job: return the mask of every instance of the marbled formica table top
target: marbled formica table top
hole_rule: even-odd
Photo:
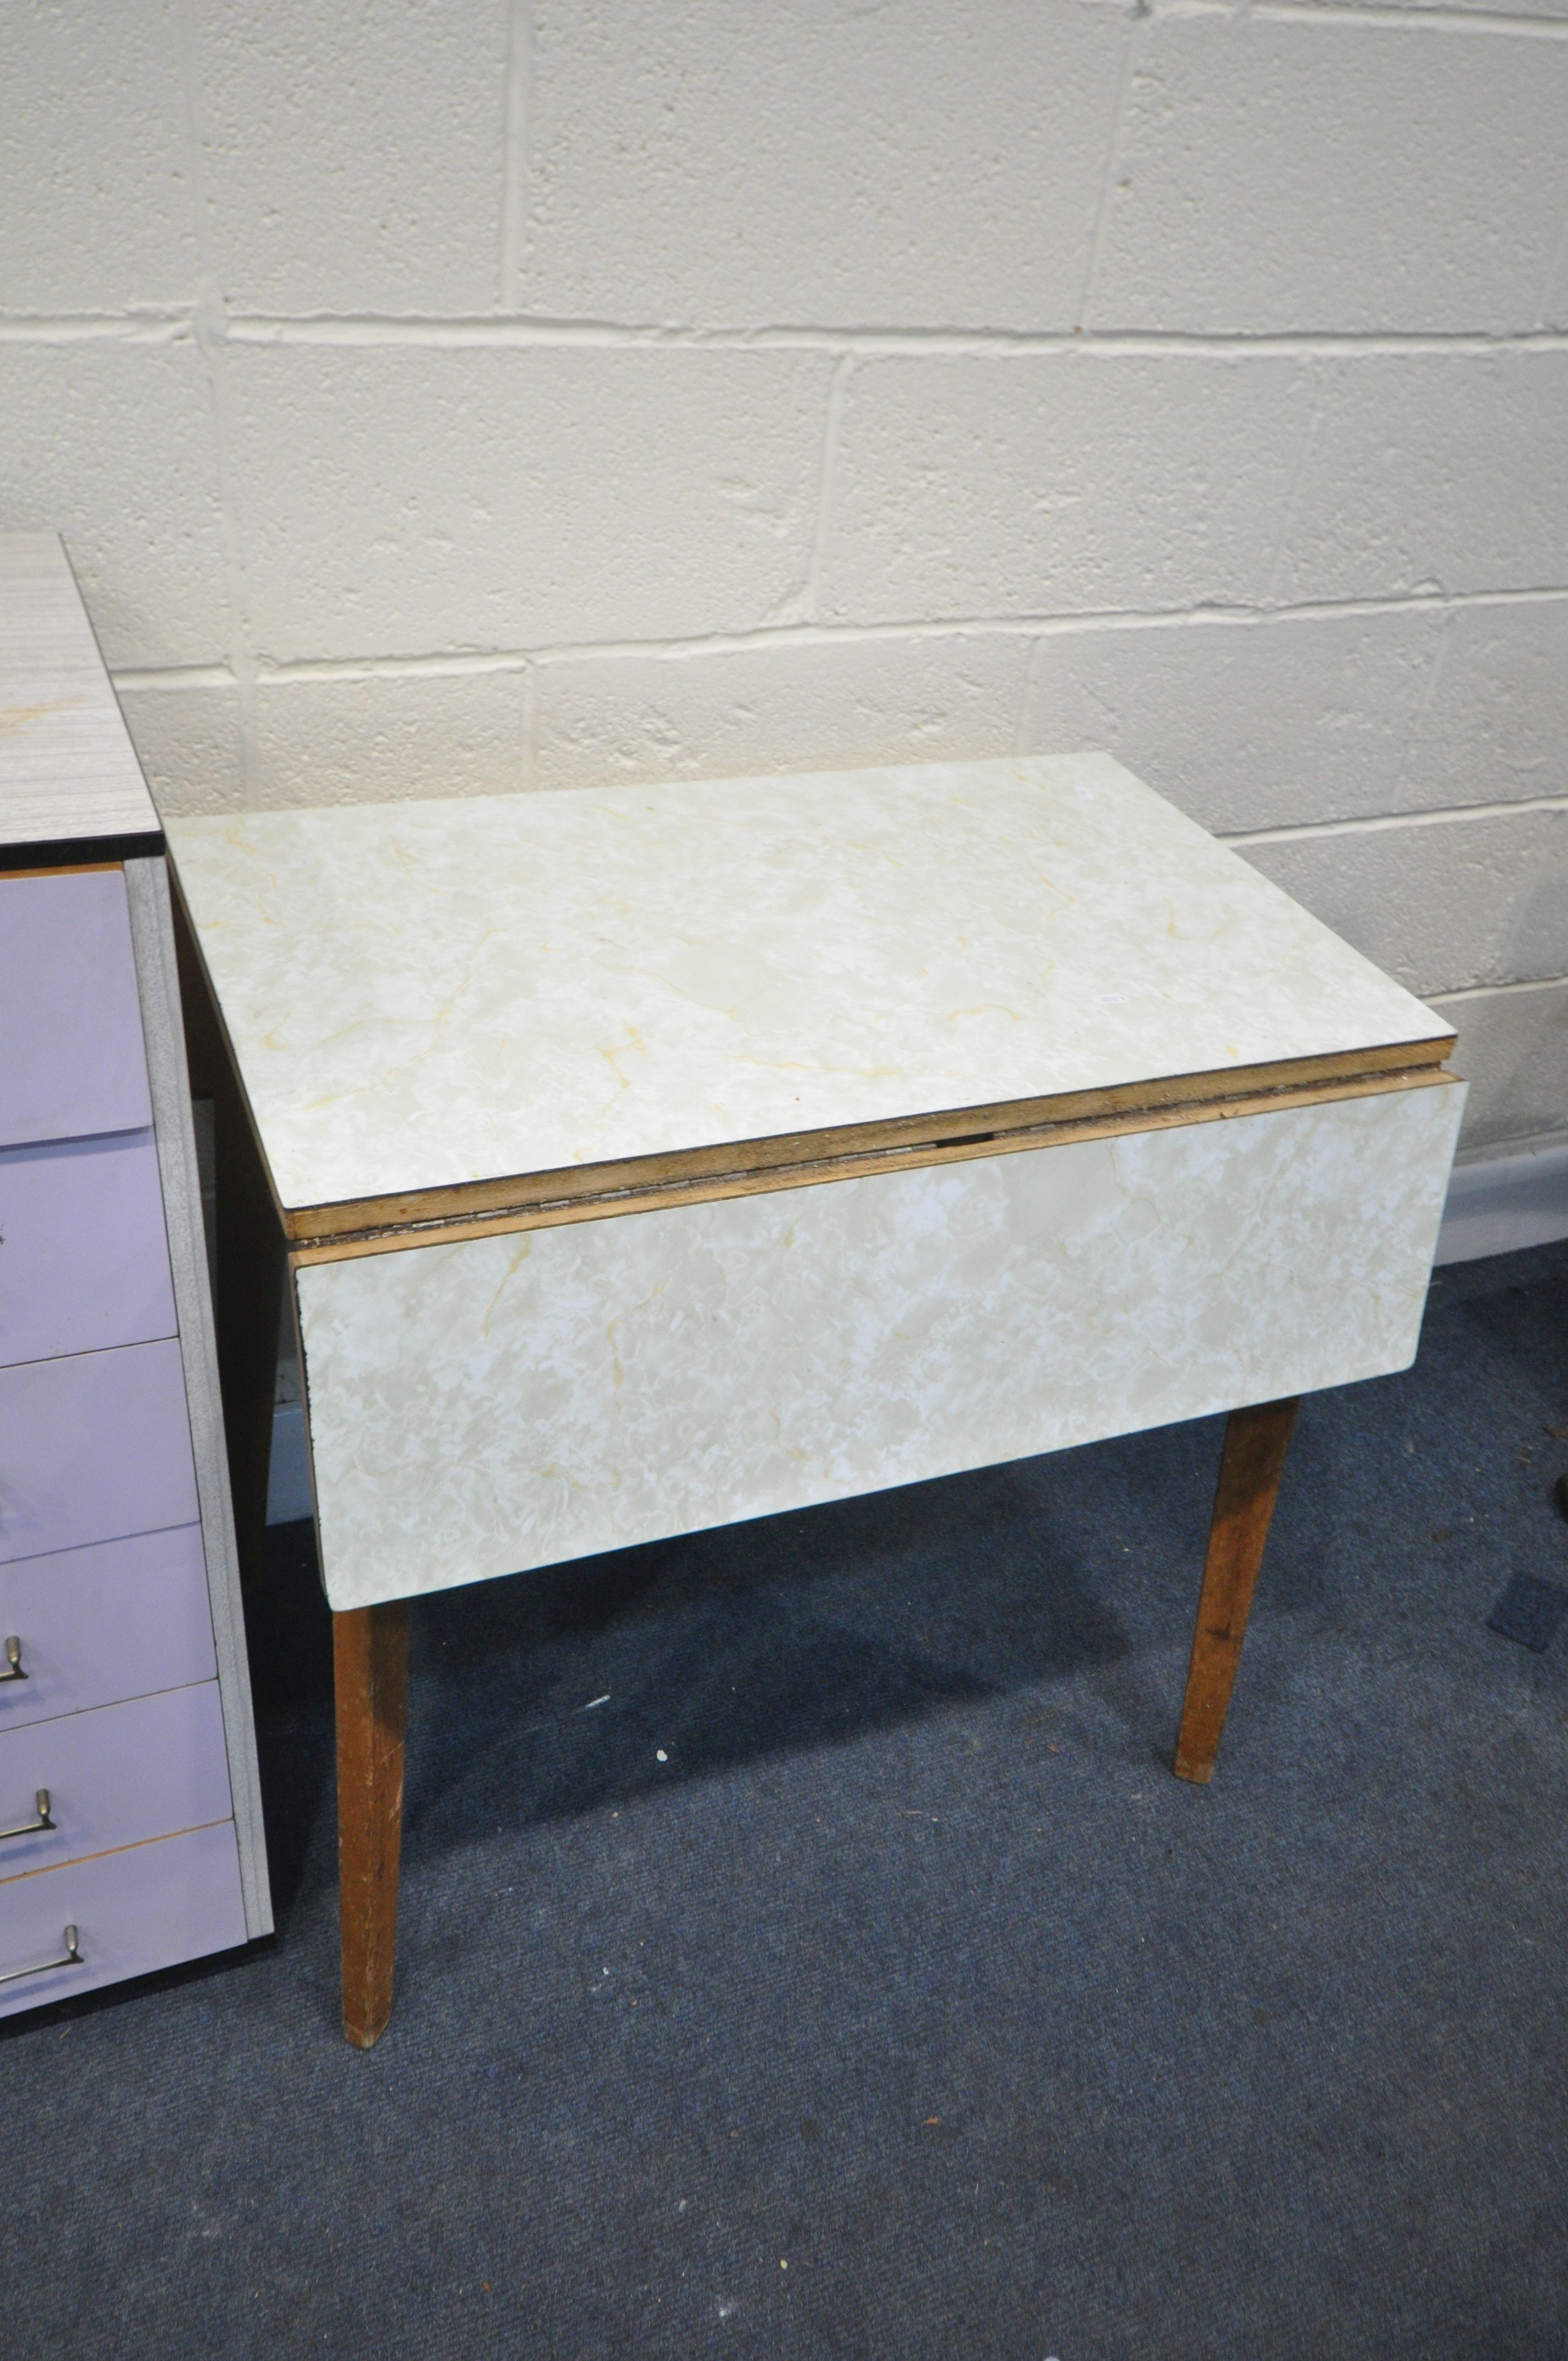
[[[0,848],[146,837],[156,851],[161,824],[144,781],[63,548],[53,533],[0,534]]]
[[[310,1207],[1194,1074],[1432,1041],[1452,1029],[1247,865],[1104,754],[1058,757],[171,820],[169,843],[283,1206]]]

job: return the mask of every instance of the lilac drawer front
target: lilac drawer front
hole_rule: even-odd
[[[10,1883],[0,1888],[0,2016],[242,1944],[247,1938],[234,1823],[225,1822]],[[46,1964],[62,1956],[66,1927],[75,1927],[80,1961],[61,1968]]]
[[[124,876],[119,869],[0,880],[0,1146],[145,1127],[150,1121],[150,1104]]]
[[[6,1677],[11,1668],[0,1648],[0,1733],[40,1720],[214,1679],[215,1656],[200,1526],[192,1525],[0,1565],[0,1642],[17,1642],[21,1678]],[[5,1846],[0,1845],[0,1876],[5,1873]]]
[[[218,1686],[212,1683],[65,1716],[0,1733],[0,1832],[23,1828],[27,1833],[0,1836],[0,1921],[5,1917],[8,1883],[28,1872],[231,1817],[232,1804]],[[51,1828],[35,1828],[38,1792],[47,1790]]]
[[[0,1369],[0,1563],[121,1536],[192,1523],[199,1515],[179,1344],[172,1340]]]
[[[0,1151],[0,1366],[170,1337],[176,1324],[156,1147],[151,1130]]]

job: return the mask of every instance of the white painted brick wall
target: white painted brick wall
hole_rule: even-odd
[[[1343,357],[1321,365],[1317,404],[1293,491],[1290,519],[1270,591],[1284,601],[1561,587],[1564,571],[1564,522],[1568,515],[1568,337],[1545,351],[1517,347],[1498,355],[1433,353]]]
[[[528,200],[520,254],[521,296],[542,314],[707,326],[808,324],[1070,330],[1079,322],[1125,49],[1125,24],[1114,9],[1036,0],[795,0],[773,9],[751,0],[540,0],[532,49]]]
[[[251,801],[276,805],[401,799],[412,796],[485,794],[522,775],[532,684],[528,674],[512,669],[455,674],[417,672],[391,676],[374,669],[351,677],[262,679],[256,687],[250,768]]]
[[[70,6],[43,0],[8,0],[0,22],[0,313],[67,313],[189,302],[199,283],[199,238],[188,136],[181,0],[71,0]]]
[[[1094,0],[9,0],[0,11],[0,529],[57,522],[66,533],[154,787],[172,810],[565,785],[1102,742],[1440,1005],[1460,1027],[1475,1148],[1568,1130],[1568,0],[1273,0],[1256,7]]]
[[[201,666],[234,657],[236,638],[209,372],[193,340],[154,330],[99,338],[68,334],[59,342],[0,336],[0,522],[6,531],[56,527],[64,533],[110,666]],[[0,195],[0,216],[12,200]]]
[[[1405,795],[1402,766],[1428,701],[1444,620],[1436,607],[1410,605],[1369,613],[1353,609],[1281,617],[1195,616],[1043,632],[1036,642],[1024,737],[1035,751],[1068,751],[1081,744],[1110,743],[1139,775],[1159,773],[1161,786],[1207,828],[1223,834],[1362,818],[1427,807],[1431,798],[1418,786]]]
[[[244,588],[255,653],[270,660],[406,656],[753,630],[774,620],[806,577],[816,523],[822,421],[831,362],[817,353],[609,348],[481,349],[397,344],[345,348],[241,346],[224,357],[233,442],[232,491],[246,553]]]
[[[1476,818],[1436,818],[1410,827],[1376,827],[1341,833],[1317,829],[1240,841],[1256,866],[1401,981],[1426,993],[1442,993],[1519,981],[1548,981],[1568,972],[1568,808],[1560,806],[1497,811]]]
[[[1140,35],[1122,122],[1089,324],[1230,335],[1527,330],[1541,324],[1568,198],[1563,74],[1542,70],[1539,43],[1495,43],[1480,72],[1470,39],[1411,38],[1404,28],[1365,25],[1354,40],[1324,38],[1324,27],[1218,14],[1157,20]]]
[[[249,314],[485,312],[495,302],[504,144],[508,11],[492,0],[189,0],[192,71],[201,137],[197,166],[207,265],[224,302]]]
[[[1477,1156],[1497,1142],[1546,1140],[1563,1134],[1563,1107],[1568,1104],[1568,984],[1554,983],[1433,998],[1432,1005],[1459,1030],[1454,1062],[1471,1080],[1466,1118],[1474,1115],[1474,1143]]]
[[[600,657],[565,653],[537,665],[534,784],[553,789],[609,780],[735,774],[813,762],[830,766],[1010,754],[1014,751],[1030,658],[1030,640],[1023,633],[961,632],[879,637],[775,635],[768,644]]]

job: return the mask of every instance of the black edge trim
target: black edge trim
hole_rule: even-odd
[[[128,858],[155,857],[166,852],[166,840],[161,829],[138,834],[83,837],[0,845],[0,872],[29,869],[87,866],[104,862],[119,862]]]

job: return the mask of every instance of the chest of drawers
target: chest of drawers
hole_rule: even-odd
[[[161,836],[60,544],[49,535],[0,538],[0,2015],[244,1943],[271,1926],[204,1246]]]

